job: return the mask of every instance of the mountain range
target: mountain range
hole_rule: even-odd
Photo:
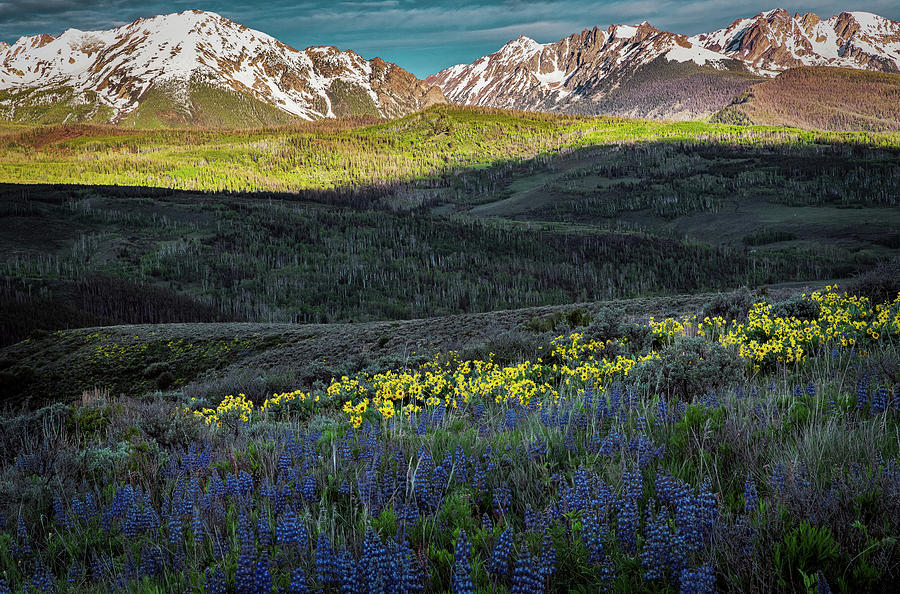
[[[398,116],[446,101],[440,90],[419,80],[398,66],[376,58],[368,61],[352,51],[341,51],[334,47],[312,47],[299,51],[263,33],[238,24],[214,13],[195,10],[143,19],[113,30],[84,32],[71,28],[56,38],[46,35],[23,37],[0,51],[0,116],[17,121],[80,121],[111,122],[145,126],[191,124],[226,125],[274,124],[300,118],[308,120],[351,115]]]
[[[293,48],[272,37],[209,12],[195,10],[143,19],[112,30],[87,32],[70,29],[55,38],[47,34],[20,38],[14,45],[0,44],[0,118],[21,122],[101,122],[143,127],[163,127],[188,125],[246,127],[334,117],[366,115],[391,118],[445,102],[515,109],[676,119],[714,118],[741,123],[770,123],[770,105],[753,104],[758,96],[777,97],[768,81],[790,71],[791,81],[809,81],[821,76],[844,85],[836,91],[807,84],[806,91],[853,94],[854,84],[864,84],[869,91],[859,109],[879,109],[879,117],[854,121],[876,129],[891,128],[890,109],[885,117],[884,106],[900,89],[900,23],[867,12],[845,12],[824,20],[812,13],[792,15],[780,9],[737,20],[721,30],[689,36],[663,31],[647,23],[588,29],[546,45],[523,36],[472,63],[453,66],[421,80],[395,64],[332,47]],[[865,74],[849,77],[827,73],[834,68],[880,73],[875,84]],[[792,73],[798,69],[809,71],[801,76]]]
[[[541,44],[524,36],[508,43],[497,52],[470,63],[453,66],[426,78],[427,83],[439,86],[450,101],[472,105],[594,114],[691,119],[709,116],[753,86],[790,68],[824,66],[900,73],[900,23],[864,12],[844,13],[824,21],[811,13],[792,16],[780,8],[736,21],[727,28],[690,37],[660,30],[645,22],[636,26],[614,25],[605,30],[594,27],[553,43]]]

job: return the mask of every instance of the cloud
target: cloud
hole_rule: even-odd
[[[109,28],[142,17],[194,8],[214,11],[247,26],[264,31],[293,46],[336,45],[343,49],[352,48],[368,58],[377,55],[398,63],[421,76],[458,62],[469,62],[496,49],[522,33],[542,42],[554,41],[586,28],[617,23],[635,23],[645,20],[658,27],[687,34],[713,30],[779,5],[777,0],[749,1],[738,4],[732,0],[648,0],[624,1],[556,0],[536,1],[514,0],[439,0],[425,1],[403,0],[268,0],[262,4],[233,0],[0,0],[0,39],[12,42],[21,34],[58,33],[70,27],[85,29]],[[900,20],[900,4],[894,0],[824,0],[798,2],[784,7],[794,13],[812,11],[825,18],[845,10],[865,10]]]

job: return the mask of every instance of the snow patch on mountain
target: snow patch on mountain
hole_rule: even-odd
[[[677,45],[665,54],[666,59],[670,61],[674,61],[682,63],[690,61],[702,66],[708,64],[717,65],[723,60],[727,58],[719,53],[711,51],[699,46],[683,47],[685,46]]]

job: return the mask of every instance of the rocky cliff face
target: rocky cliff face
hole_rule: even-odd
[[[22,38],[10,47],[0,48],[0,90],[7,91],[0,99],[0,111],[13,120],[18,114],[43,113],[35,104],[45,100],[48,89],[64,94],[72,104],[95,103],[94,113],[107,114],[112,122],[128,120],[150,98],[164,97],[172,111],[190,113],[222,107],[202,105],[207,95],[249,105],[252,111],[311,119],[356,114],[369,114],[387,117],[408,113],[444,101],[443,94],[399,67],[379,59],[368,61],[352,51],[341,51],[333,47],[312,47],[299,51],[261,32],[248,28],[210,12],[188,11],[139,20],[113,30],[86,32],[69,29],[57,38],[46,35]],[[215,93],[200,93],[199,89],[215,89]]]

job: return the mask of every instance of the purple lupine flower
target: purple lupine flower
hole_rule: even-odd
[[[159,548],[145,543],[141,552],[141,561],[139,571],[140,576],[154,577],[162,572],[164,568],[164,562],[162,552]],[[95,556],[93,572],[96,581],[100,575],[104,575],[106,565]]]
[[[510,556],[512,549],[513,537],[511,528],[507,527],[502,533],[494,545],[487,569],[490,573],[499,578],[505,577],[509,572],[509,566]]]
[[[715,572],[711,565],[707,563],[696,569],[683,569],[680,574],[680,592],[683,594],[709,594],[715,592]]]
[[[335,565],[334,553],[332,549],[330,540],[325,532],[319,532],[315,554],[315,564],[317,580],[323,584],[335,583],[338,581],[335,572]]]
[[[366,590],[360,581],[358,567],[349,550],[344,547],[339,554],[337,560],[337,567],[340,580],[341,590],[342,594],[361,594]]]
[[[454,559],[452,583],[452,590],[453,594],[474,594],[474,587],[472,579],[471,556],[471,548],[468,540],[465,531],[461,529],[454,548]]]
[[[315,475],[309,474],[304,479],[301,488],[301,493],[305,501],[309,503],[314,503],[318,500],[316,494],[317,488],[317,483]]]
[[[70,521],[63,501],[61,497],[55,496],[53,499],[53,503],[54,515],[58,524],[59,524],[62,529],[68,529],[70,526]]]
[[[751,475],[748,473],[745,483],[744,492],[745,506],[745,510],[747,513],[751,513],[757,508],[759,503],[757,491],[755,483]]]
[[[518,422],[518,418],[516,412],[514,408],[511,407],[506,410],[505,414],[504,423],[504,428],[507,430],[511,430],[515,428]]]
[[[857,403],[857,410],[862,411],[868,403],[868,378],[864,376],[858,380],[856,389]]]
[[[299,543],[299,530],[296,515],[293,510],[287,510],[276,526],[276,542],[281,547],[296,547]]]
[[[255,592],[262,594],[267,594],[271,592],[273,584],[270,570],[268,553],[263,551],[256,564],[254,576],[254,584]]]
[[[545,532],[542,540],[542,544],[540,562],[541,573],[544,577],[548,578],[554,574],[556,569],[557,555],[555,546],[554,546],[552,538],[549,532]]]
[[[235,574],[235,589],[239,592],[255,592],[255,586],[256,563],[255,554],[255,547],[242,545],[240,551],[237,562],[237,568]]]
[[[596,512],[588,512],[584,517],[582,521],[582,529],[581,538],[583,543],[587,550],[589,558],[592,563],[602,564],[606,559],[604,543],[606,536],[606,526],[602,524]]]
[[[778,494],[783,494],[785,487],[785,472],[783,463],[779,462],[774,467],[771,479],[772,489]]]
[[[890,403],[890,392],[886,386],[881,386],[873,393],[871,401],[871,412],[874,414],[880,414],[886,411]]]
[[[239,544],[242,549],[248,549],[253,547],[255,542],[255,537],[250,520],[246,513],[241,513],[238,518],[237,535]]]
[[[204,573],[204,579],[203,592],[206,594],[225,594],[227,591],[227,585],[225,575],[221,567],[217,566],[214,571],[207,567]]]
[[[416,594],[424,592],[425,588],[425,567],[419,560],[411,548],[408,540],[405,534],[400,544],[399,553],[402,562],[400,590],[401,594]]]
[[[665,424],[669,421],[668,416],[668,407],[667,402],[664,398],[660,396],[657,403],[657,413],[654,422],[656,426],[661,426]]]
[[[604,456],[612,456],[618,452],[621,448],[622,442],[621,436],[615,428],[612,428],[609,434],[604,439],[600,447],[599,453]]]
[[[17,550],[20,555],[28,555],[32,553],[32,549],[28,532],[27,527],[23,519],[20,514],[18,519],[16,532],[17,536]]]
[[[55,583],[55,579],[52,572],[38,559],[34,572],[30,581],[32,588],[39,592],[50,593],[54,591]]]
[[[637,547],[636,535],[638,527],[638,513],[637,508],[638,504],[636,499],[626,497],[620,499],[616,502],[617,518],[617,528],[616,535],[619,542],[622,547],[627,553],[631,555],[635,554]]]
[[[514,568],[511,587],[510,594],[539,594],[543,592],[543,579],[540,573],[540,568],[537,562],[524,550],[517,560]]]
[[[81,583],[84,573],[83,567],[79,560],[76,557],[72,562],[67,573],[67,583],[70,587],[75,588]]]
[[[669,518],[665,508],[659,512],[653,515],[648,508],[644,540],[641,552],[641,563],[644,570],[644,579],[652,581],[665,579],[665,570],[673,564],[672,540],[668,525]]]
[[[205,531],[199,508],[194,507],[192,511],[191,529],[195,542],[199,543],[203,541],[205,537]]]
[[[309,591],[307,586],[305,573],[301,567],[296,567],[291,574],[291,579],[288,590],[289,594],[307,594]]]
[[[505,484],[501,484],[496,487],[493,494],[493,503],[495,512],[499,515],[503,515],[510,510],[512,496],[509,486]]]

